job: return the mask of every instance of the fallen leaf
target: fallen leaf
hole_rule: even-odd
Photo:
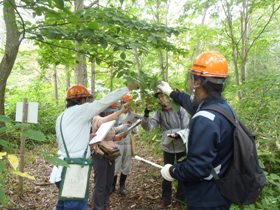
[[[11,154],[7,156],[10,163],[13,169],[16,170],[18,166],[19,162],[18,158],[14,155],[11,155]]]

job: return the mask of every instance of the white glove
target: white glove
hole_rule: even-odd
[[[167,82],[163,81],[161,81],[157,86],[158,90],[159,89],[165,94],[169,96],[173,90]]]
[[[171,176],[169,172],[170,167],[172,167],[172,165],[171,164],[167,164],[165,165],[164,166],[161,170],[162,171],[160,171],[162,176],[165,180],[170,181],[170,182],[176,180],[172,177]]]

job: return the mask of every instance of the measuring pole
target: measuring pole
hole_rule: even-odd
[[[153,166],[161,169],[164,167],[160,165],[151,161],[145,159],[136,155],[135,158],[137,160],[139,160]]]
[[[20,147],[20,154],[19,167],[19,171],[23,173],[24,171],[24,165],[25,147],[25,141],[26,139],[23,133],[24,129],[22,126],[21,130],[20,139],[21,142]],[[23,124],[27,122],[28,116],[28,101],[25,97],[23,101],[23,105],[22,122]],[[20,196],[23,192],[23,177],[19,176],[18,193]]]

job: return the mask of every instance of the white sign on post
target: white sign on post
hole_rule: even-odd
[[[28,106],[27,119],[27,123],[38,123],[38,103],[36,102],[28,102]],[[23,108],[23,102],[17,102],[16,107],[16,122],[22,122]]]

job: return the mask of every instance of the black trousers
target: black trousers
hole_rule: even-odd
[[[190,207],[192,206],[187,207],[187,210],[229,210],[230,208],[230,204],[227,205],[226,205],[215,207]]]
[[[163,153],[164,165],[167,164],[172,164],[178,163],[178,160],[184,156],[186,156],[186,154],[185,152],[175,153],[169,153],[164,151]],[[168,181],[164,180],[162,182],[162,198],[165,203],[169,203],[171,202],[172,194],[172,183]],[[181,184],[178,180],[178,185],[176,195],[176,199],[182,201],[184,201],[184,195],[182,183]]]
[[[104,210],[104,208],[109,207],[109,198],[111,190],[113,185],[114,175],[115,166],[115,162],[110,163],[110,161],[103,155],[97,154],[95,154],[91,157],[93,158],[94,178],[93,202],[93,210]]]

